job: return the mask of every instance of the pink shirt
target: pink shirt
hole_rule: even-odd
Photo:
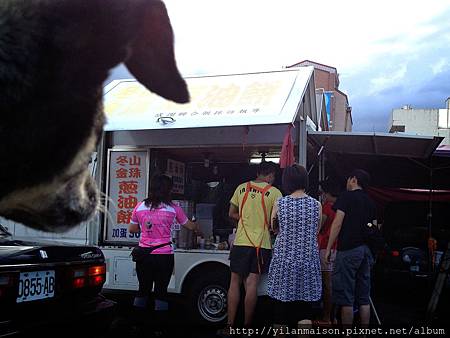
[[[169,242],[171,241],[171,227],[175,220],[181,225],[187,224],[188,219],[182,209],[178,206],[174,204],[168,205],[163,203],[157,208],[146,207],[145,202],[141,202],[134,208],[132,216],[131,223],[135,224],[139,224],[141,231],[139,246],[144,247],[150,247]],[[171,244],[152,251],[152,254],[170,254],[174,253]]]

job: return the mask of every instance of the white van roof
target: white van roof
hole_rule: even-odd
[[[191,102],[187,104],[176,104],[150,92],[135,80],[114,80],[104,88],[104,108],[107,119],[105,131],[212,127],[280,124],[293,123],[296,119],[299,108],[305,94],[310,95],[315,95],[313,75],[314,67],[300,67],[294,69],[266,72],[225,75],[190,77],[185,78],[191,95]],[[309,109],[315,114],[315,100]]]

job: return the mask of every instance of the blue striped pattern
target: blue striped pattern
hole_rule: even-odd
[[[318,201],[308,196],[300,198],[294,198],[289,195],[278,200],[278,216],[280,227],[280,231],[276,239],[268,279],[268,293],[271,297],[281,301],[315,301],[320,300],[322,289],[317,232],[319,222],[319,205]]]

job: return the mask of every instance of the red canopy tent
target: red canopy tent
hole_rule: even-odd
[[[437,190],[417,189],[395,188],[382,188],[370,187],[367,192],[377,205],[378,215],[380,220],[384,219],[383,214],[384,210],[389,203],[396,202],[404,202],[413,201],[433,203],[434,202],[450,202],[450,190]]]
[[[384,208],[387,204],[391,202],[408,201],[422,201],[427,202],[431,200],[433,202],[450,202],[450,190],[437,190],[415,189],[391,188],[378,188],[372,187],[368,189],[368,193],[378,206]]]

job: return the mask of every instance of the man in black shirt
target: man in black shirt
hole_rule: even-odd
[[[375,205],[365,192],[370,180],[369,174],[364,170],[356,169],[347,178],[347,191],[339,196],[333,207],[336,211],[336,215],[331,227],[330,235],[325,256],[329,262],[331,250],[334,243],[338,238],[337,253],[333,278],[333,300],[336,305],[341,306],[341,318],[343,326],[353,326],[353,306],[359,306],[360,322],[362,327],[368,327],[370,316],[370,270],[373,263],[373,257],[364,239],[364,227],[376,225],[376,210]]]

